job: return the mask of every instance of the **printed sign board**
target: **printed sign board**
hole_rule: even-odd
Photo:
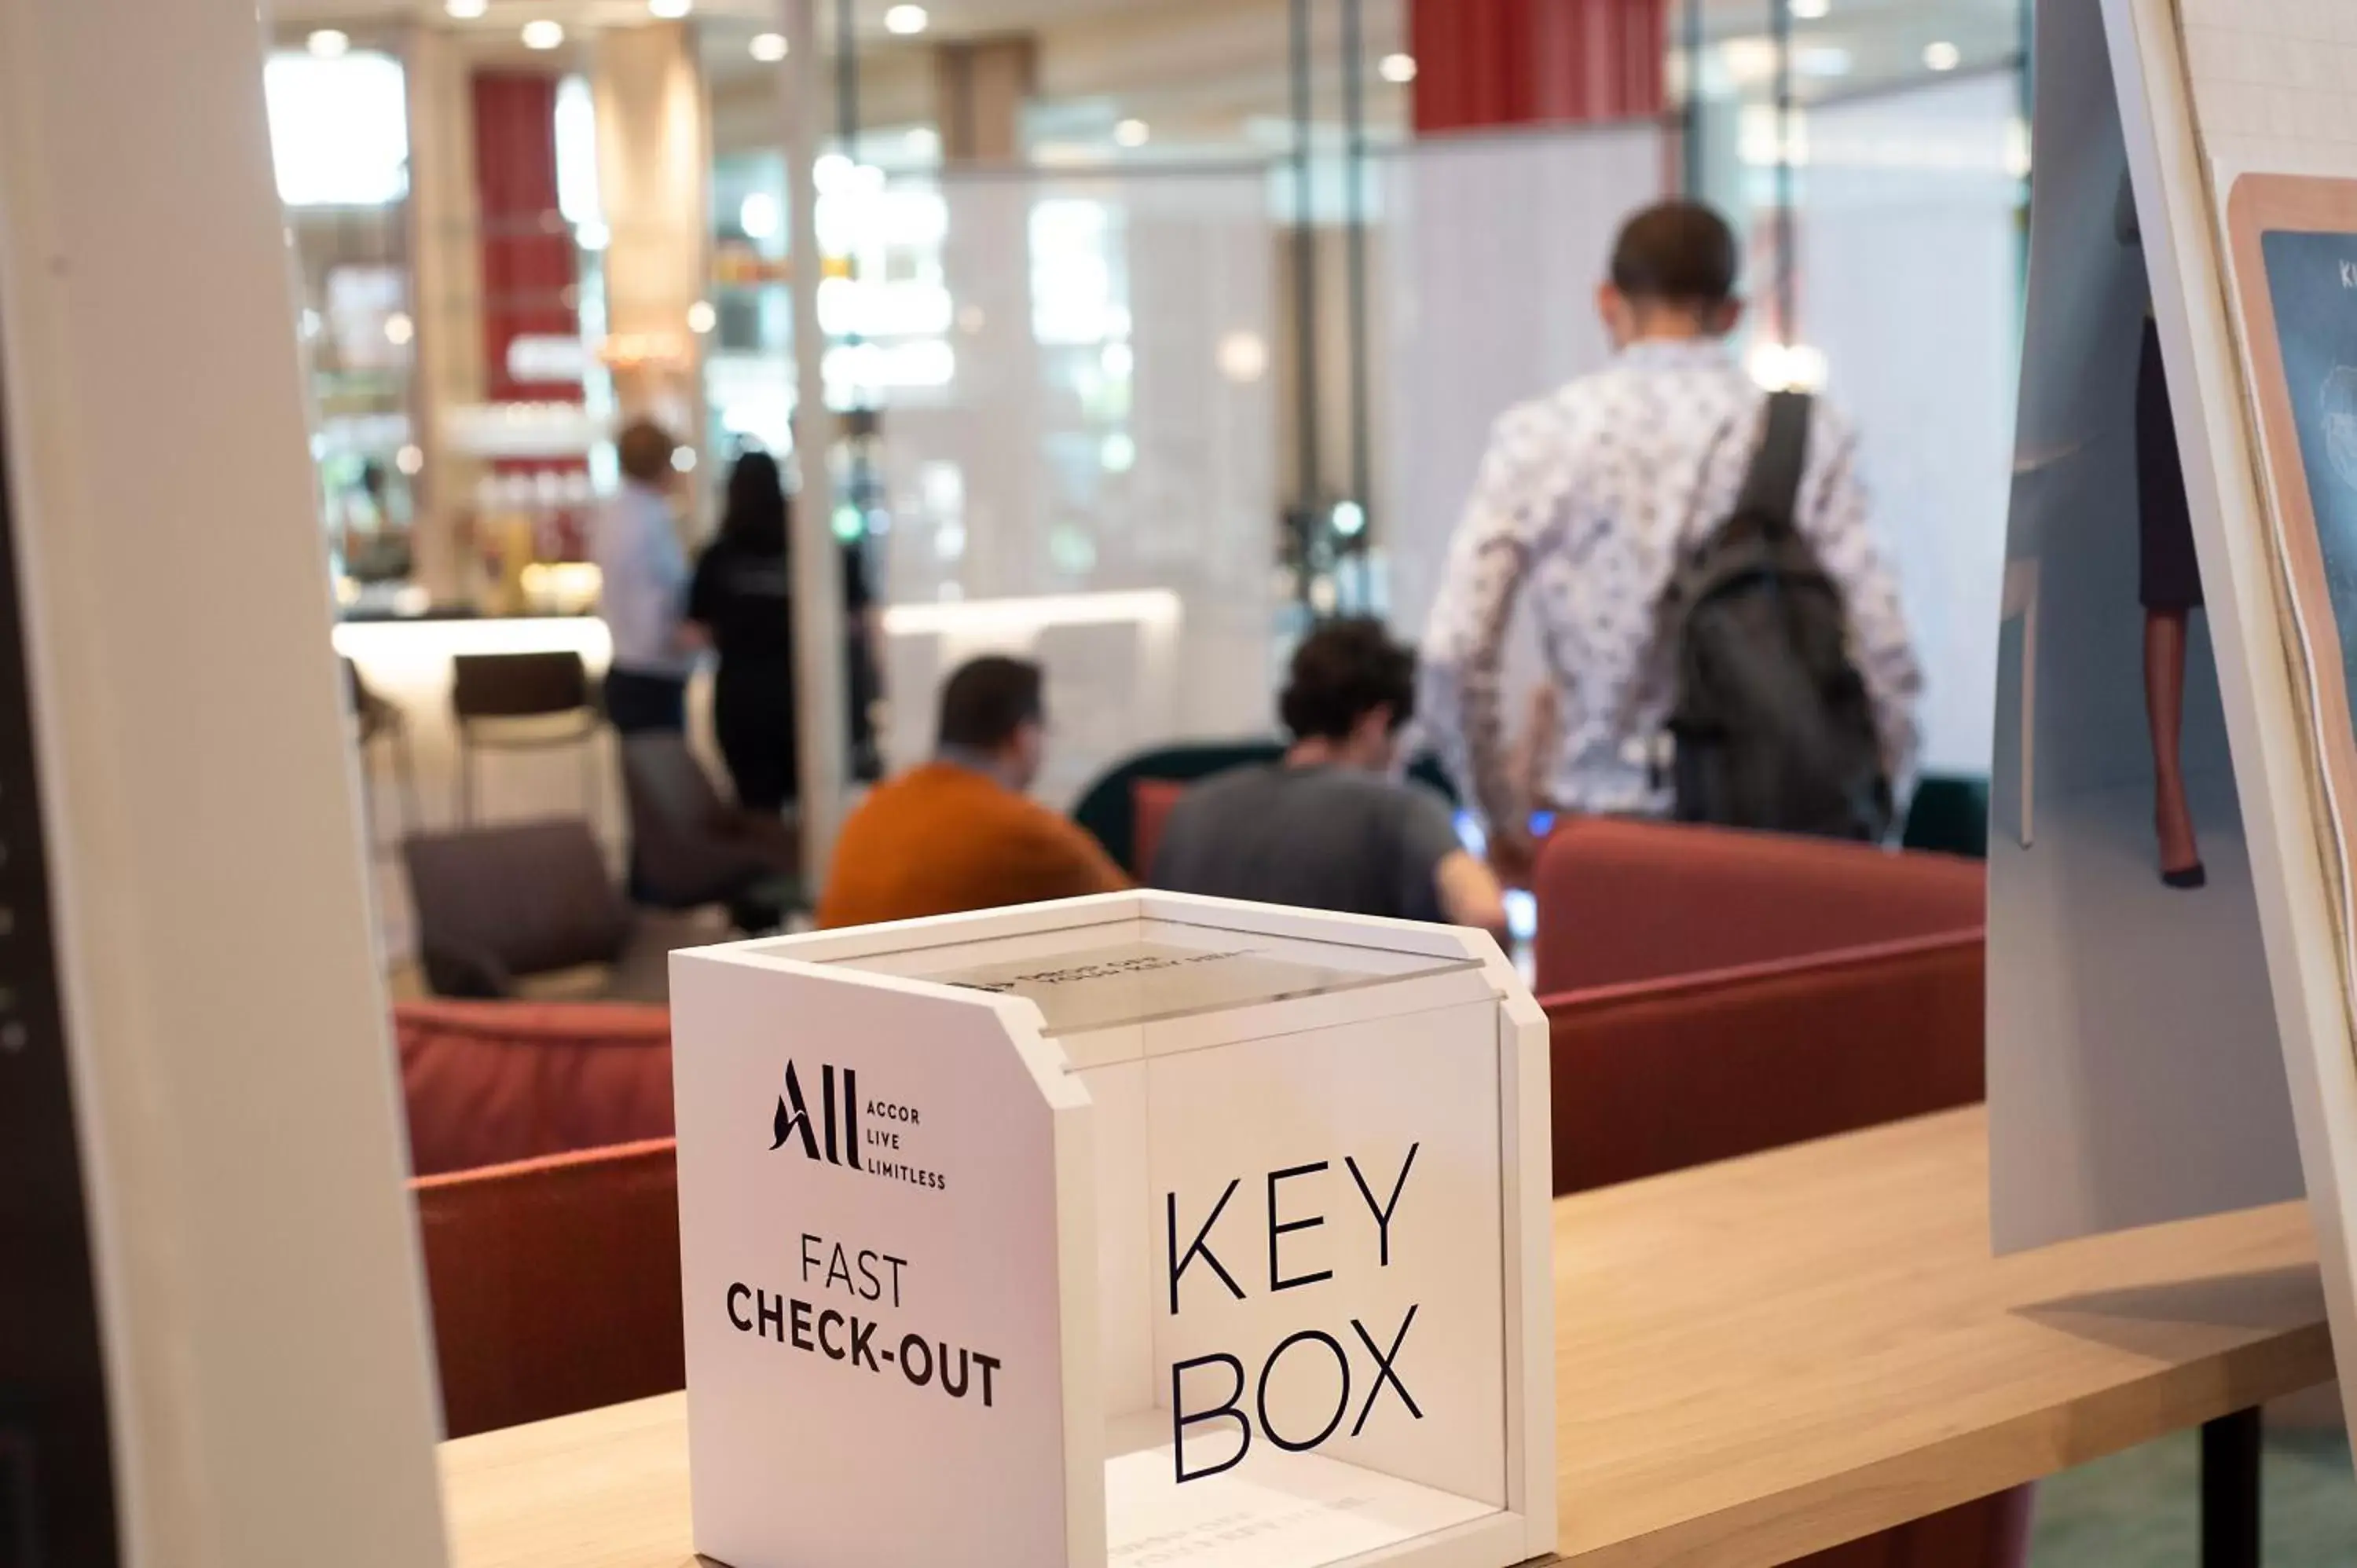
[[[2266,848],[2230,750],[2226,693],[2233,609],[2195,545],[2212,510],[2190,441],[2179,478],[2170,397],[2191,384],[2160,352],[2169,296],[2147,283],[2169,252],[2169,224],[2130,195],[2121,117],[2135,83],[2115,84],[2101,7],[2076,0],[2039,8],[2034,190],[2018,439],[2004,583],[1990,840],[1988,1062],[1993,1242],[1999,1252],[2298,1197],[2302,1187],[2259,914]]]
[[[2350,7],[2273,0],[2101,0],[2151,285],[2156,336],[2163,354],[2218,667],[2298,1167],[2280,1187],[2306,1187],[2337,1344],[2345,1361],[2357,1348],[2357,1004],[2352,800],[2357,757],[2350,719],[2357,623],[2357,82],[2336,64],[2357,37]],[[2287,1163],[2293,1147],[2277,1119],[2271,1157]],[[2209,1041],[2213,1056],[2233,1055],[2247,1041]],[[2357,1380],[2342,1380],[2343,1402],[2357,1412]]]
[[[1470,932],[1153,894],[1129,895],[676,953],[672,976],[695,1549],[735,1568],[943,1563],[984,1568],[1185,1564],[1211,1568],[1505,1567],[1551,1552],[1555,1536],[1546,1027],[1491,940]]]

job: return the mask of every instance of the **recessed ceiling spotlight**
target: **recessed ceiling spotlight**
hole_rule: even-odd
[[[888,32],[900,36],[912,36],[924,32],[930,25],[930,15],[923,6],[911,4],[894,5],[884,15],[884,25]]]
[[[754,59],[766,63],[772,63],[785,59],[789,51],[789,42],[783,35],[774,32],[763,32],[755,36],[750,41],[749,51]]]
[[[565,40],[565,31],[562,24],[552,19],[536,19],[525,24],[521,32],[522,42],[529,48],[541,51],[552,50],[561,46]]]

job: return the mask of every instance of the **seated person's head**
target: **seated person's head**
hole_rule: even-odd
[[[1685,199],[1668,199],[1644,209],[1624,222],[1614,243],[1609,280],[1598,286],[1598,307],[1617,347],[1642,339],[1717,338],[1731,332],[1741,317],[1742,303],[1733,294],[1740,260],[1738,244],[1730,227],[1708,205]]]
[[[668,430],[651,419],[639,418],[625,425],[617,437],[617,462],[624,477],[648,489],[662,489],[674,478],[673,461],[678,444]]]
[[[1398,733],[1414,714],[1415,657],[1409,650],[1392,639],[1380,621],[1358,618],[1330,622],[1318,629],[1297,649],[1280,702],[1280,716],[1295,739],[1297,752],[1316,760],[1375,770],[1387,770],[1394,761]]]
[[[952,673],[942,692],[938,735],[939,747],[986,758],[1002,780],[1019,791],[1028,789],[1040,769],[1044,748],[1043,673],[1039,664],[1027,660],[993,655],[970,660]]]

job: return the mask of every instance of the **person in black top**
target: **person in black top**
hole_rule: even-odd
[[[766,452],[751,451],[739,456],[729,478],[720,531],[697,562],[690,589],[688,618],[705,628],[717,653],[714,718],[719,744],[744,809],[780,811],[797,796],[797,752],[791,580],[788,547],[788,506],[776,461]]]

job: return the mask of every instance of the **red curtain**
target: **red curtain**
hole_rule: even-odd
[[[1415,120],[1419,134],[1488,126],[1620,118],[1657,113],[1664,103],[1663,65],[1668,0],[1411,0],[1410,44],[1419,67],[1415,87]]]

